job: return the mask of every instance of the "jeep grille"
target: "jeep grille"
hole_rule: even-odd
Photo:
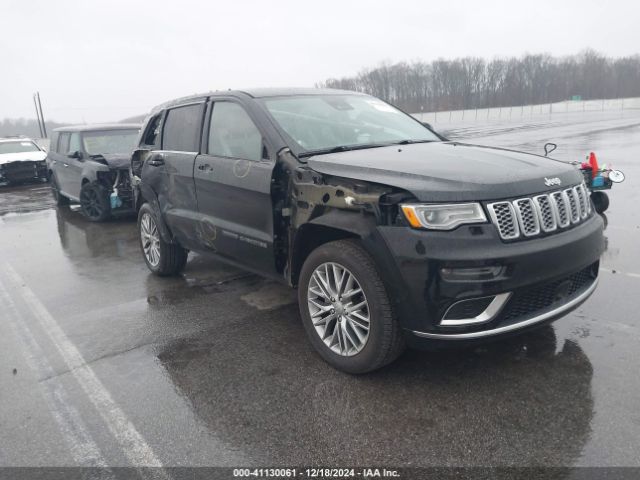
[[[544,194],[507,201],[494,202],[487,205],[491,219],[498,229],[500,235],[503,240],[513,240],[523,237],[527,238],[549,233],[575,225],[586,219],[591,214],[591,204],[585,184],[581,184],[573,187]]]

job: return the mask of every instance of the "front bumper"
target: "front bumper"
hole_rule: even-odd
[[[47,169],[46,160],[41,161],[19,161],[11,162],[0,165],[0,182],[19,183],[47,179]]]
[[[378,231],[391,255],[378,258],[393,295],[399,318],[410,343],[415,344],[423,340],[474,340],[506,334],[556,319],[580,305],[596,289],[599,259],[604,249],[603,222],[597,214],[582,223],[568,230],[544,237],[509,243],[502,242],[494,225],[462,227],[450,232],[422,231],[399,227],[379,227]],[[469,322],[443,322],[453,306],[464,300],[481,302],[487,299],[480,311],[487,309],[488,313],[484,315],[473,312],[468,316],[478,320]],[[491,275],[475,279],[460,277],[453,279],[447,272],[465,271],[481,267],[490,267]],[[465,318],[464,314],[454,318]]]

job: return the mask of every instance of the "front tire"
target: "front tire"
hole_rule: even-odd
[[[404,340],[387,291],[373,258],[355,240],[341,240],[322,245],[311,253],[302,267],[298,289],[298,301],[304,327],[312,344],[323,359],[335,368],[348,373],[359,374],[379,369],[395,360],[404,351]]]
[[[138,226],[141,250],[146,263],[151,272],[159,276],[170,276],[177,275],[183,270],[186,265],[188,254],[188,250],[177,244],[165,242],[162,238],[158,226],[158,222],[155,213],[148,203],[144,203],[141,207],[138,214]]]
[[[80,196],[81,211],[87,219],[93,222],[101,222],[107,220],[111,214],[111,210],[109,196],[107,189],[101,184],[93,182],[94,183],[86,183],[81,187]]]

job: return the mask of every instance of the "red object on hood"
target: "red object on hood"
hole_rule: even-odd
[[[592,178],[596,177],[598,173],[599,167],[597,161],[596,156],[594,152],[590,152],[589,157],[589,165],[591,166],[592,170]]]

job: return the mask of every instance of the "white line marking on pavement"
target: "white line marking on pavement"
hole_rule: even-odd
[[[98,378],[92,369],[86,362],[77,348],[69,339],[53,317],[10,264],[5,263],[5,269],[10,279],[26,303],[37,319],[42,328],[57,349],[74,376],[104,420],[111,433],[121,445],[124,453],[133,466],[163,467],[153,451],[122,410],[112,398],[109,392]],[[170,478],[165,470],[152,472],[155,478],[161,477]]]
[[[97,445],[88,431],[79,413],[70,400],[67,392],[59,381],[54,380],[39,383],[43,390],[45,400],[63,436],[69,445],[73,458],[78,465],[85,467],[100,467],[104,468],[108,466]],[[24,345],[26,362],[37,376],[52,376],[55,372],[22,316],[2,283],[0,281],[0,299],[8,316],[9,323]],[[110,470],[100,471],[100,478],[115,478]]]

